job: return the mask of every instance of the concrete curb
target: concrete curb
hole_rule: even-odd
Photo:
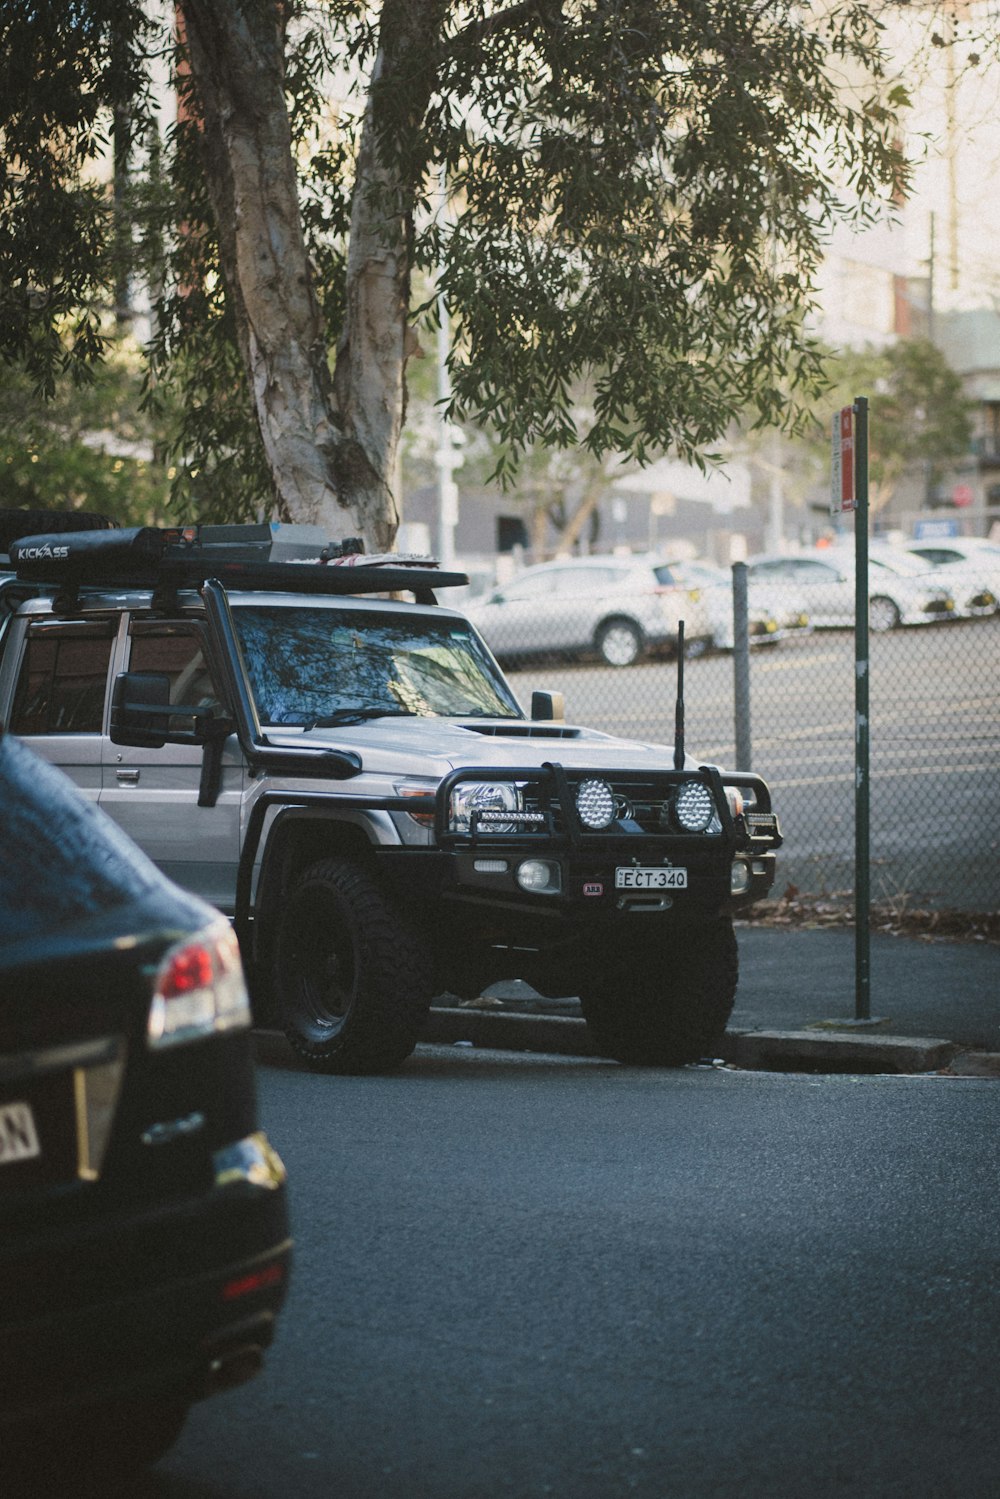
[[[738,1069],[828,1073],[905,1074],[943,1072],[957,1076],[1000,1077],[1000,1053],[970,1052],[943,1038],[847,1033],[825,1028],[795,1031],[769,1030],[727,1032],[718,1051],[722,1059]],[[592,1058],[597,1056],[582,1019],[555,1015],[503,1013],[486,1009],[438,1007],[431,1010],[421,1040],[441,1044],[467,1043],[486,1049],[522,1050]]]
[[[797,1031],[765,1030],[749,1032],[726,1032],[721,1049],[723,1059],[738,1067],[752,1070],[837,1072],[918,1073],[937,1071],[947,1066],[958,1050],[955,1044],[940,1038],[919,1038],[866,1034],[846,1034],[825,1029]]]

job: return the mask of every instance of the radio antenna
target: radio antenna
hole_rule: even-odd
[[[678,624],[677,653],[677,689],[675,713],[674,767],[678,770],[684,769],[685,759],[684,734],[684,662],[685,656],[684,633],[685,629],[684,621],[680,620]]]

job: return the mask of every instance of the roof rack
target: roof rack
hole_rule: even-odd
[[[54,585],[72,597],[82,587],[131,587],[161,591],[199,587],[209,579],[216,579],[229,589],[341,595],[411,591],[420,602],[435,602],[433,589],[467,584],[465,573],[442,572],[432,558],[384,554],[365,556],[360,540],[324,541],[318,528],[263,524],[242,526],[138,527],[106,531],[59,532],[21,537],[11,545],[11,558],[19,580]]]

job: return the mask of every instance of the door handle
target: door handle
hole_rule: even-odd
[[[140,773],[138,769],[116,768],[116,777],[119,783],[128,784],[135,784],[139,783]]]

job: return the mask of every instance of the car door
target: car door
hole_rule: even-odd
[[[565,601],[560,605],[556,597],[556,574],[561,570],[545,568],[544,572],[528,571],[505,586],[469,614],[495,654],[505,657],[543,652],[567,644],[566,633],[560,624],[560,614],[565,611]]]
[[[553,613],[559,646],[575,650],[589,650],[594,644],[597,627],[606,615],[631,614],[643,622],[642,612],[644,600],[637,600],[633,589],[635,574],[632,569],[589,565],[578,567],[568,566],[553,572]],[[646,592],[652,592],[652,581]]]
[[[223,747],[221,788],[214,807],[198,805],[204,750],[198,745],[167,743],[156,749],[115,744],[107,736],[104,741],[104,777],[100,803],[170,878],[231,914],[234,908],[240,841],[240,815],[245,765],[234,735]],[[209,660],[203,624],[190,620],[133,619],[129,622],[127,670],[165,673],[170,683],[170,702],[180,705],[223,703]],[[187,728],[191,722],[178,715],[170,727]]]
[[[8,728],[28,741],[36,753],[64,771],[89,800],[99,800],[102,777],[102,738],[109,671],[117,626],[117,617],[69,621],[45,619],[29,621],[23,633]]]

